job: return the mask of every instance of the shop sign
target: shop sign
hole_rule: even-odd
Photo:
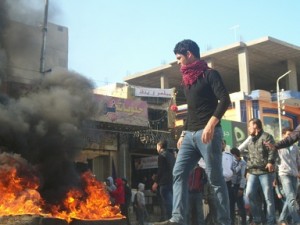
[[[136,170],[149,169],[158,168],[158,156],[150,156],[148,157],[144,157],[136,159],[135,160],[135,168]]]
[[[153,88],[135,87],[135,96],[146,97],[153,97],[168,98],[172,98],[173,96],[173,89],[167,89]]]
[[[96,101],[98,105],[98,110],[97,114],[93,119],[97,121],[104,122],[112,123],[129,125],[138,126],[148,126],[148,107],[147,102],[139,100],[124,99],[108,96],[99,95],[95,95]]]
[[[226,140],[226,143],[231,147],[238,147],[248,136],[247,128],[247,124],[242,122],[231,121],[222,119],[221,121],[222,129],[223,127],[223,132],[224,140]]]

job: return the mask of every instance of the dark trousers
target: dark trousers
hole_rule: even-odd
[[[165,220],[167,220],[171,218],[172,216],[172,209],[173,193],[173,189],[172,184],[167,184],[169,185],[160,185],[159,191],[160,189],[160,194],[163,206],[162,218]]]
[[[234,198],[234,194],[233,190],[232,183],[231,181],[227,181],[226,183],[228,192],[230,207],[230,212],[231,224],[234,225],[235,221],[235,209]]]
[[[233,184],[233,196],[234,198],[233,205],[235,208],[235,204],[236,202],[239,212],[239,216],[241,217],[242,221],[242,225],[246,225],[246,212],[244,200],[244,196],[243,195],[239,196],[238,194],[239,190],[239,184],[235,184],[234,186]]]

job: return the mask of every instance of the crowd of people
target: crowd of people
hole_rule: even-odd
[[[298,189],[298,180],[300,176],[300,154],[299,147],[295,144],[300,138],[300,125],[294,130],[287,128],[282,129],[283,140],[275,144],[273,136],[264,131],[261,120],[252,118],[248,123],[249,138],[239,146],[231,148],[222,140],[221,150],[222,180],[227,184],[224,188],[228,196],[228,214],[232,225],[238,220],[240,225],[277,224],[283,225],[290,224],[300,224],[298,200],[299,196]],[[186,208],[182,215],[184,222],[179,224],[196,225],[219,225],[216,195],[215,190],[207,174],[207,167],[204,159],[200,158],[197,164],[192,168],[187,177],[185,185],[187,189],[187,196],[181,200],[186,202]],[[158,167],[157,174],[153,177],[152,191],[159,194],[161,201],[161,220],[160,224],[170,221],[174,212],[173,192],[174,178],[173,172],[176,159],[176,155],[173,151],[168,149],[166,140],[162,140],[157,143],[158,161]],[[131,190],[126,179],[107,177],[106,186],[111,198],[112,204],[120,205],[121,212],[127,219],[127,224],[130,224],[128,209],[131,203],[132,195]],[[139,182],[137,191],[134,198],[133,205],[138,225],[144,225],[145,221],[149,216],[146,208],[145,195],[145,184]],[[205,217],[204,213],[204,203],[208,206],[209,212]],[[276,219],[276,211],[278,216]]]
[[[165,142],[159,142],[156,147],[159,154],[159,177],[153,186],[153,190],[160,188],[160,193],[162,198],[164,221],[155,222],[154,225],[201,225],[205,224],[220,225],[234,225],[236,220],[236,210],[241,220],[241,224],[262,225],[262,224],[273,225],[300,224],[299,211],[297,200],[298,185],[300,162],[299,149],[294,143],[300,140],[300,125],[293,130],[284,129],[284,139],[276,143],[272,135],[264,131],[261,120],[257,118],[251,119],[248,123],[249,138],[241,145],[226,150],[226,144],[223,139],[223,131],[221,125],[221,119],[231,103],[229,94],[218,71],[208,67],[207,63],[200,59],[200,48],[194,41],[187,39],[176,44],[174,52],[182,74],[182,82],[187,104],[187,118],[184,125],[183,130],[177,143],[178,153],[173,156],[168,153]],[[138,188],[137,200],[140,200],[141,206],[145,209],[145,201],[143,192],[144,186],[141,182]],[[209,205],[209,214],[204,218],[202,201]],[[139,225],[143,225],[146,211],[141,209],[139,220]],[[279,202],[283,203],[281,208],[274,206]],[[280,214],[278,222],[276,216],[276,209]]]
[[[300,154],[299,147],[295,143],[299,138],[300,131],[298,126],[294,131],[290,128],[284,128],[282,132],[284,140],[276,144],[272,136],[263,130],[261,119],[251,119],[248,123],[249,137],[240,146],[231,148],[227,145],[225,140],[222,140],[222,158],[221,162],[223,174],[222,180],[225,181],[229,204],[229,208],[230,225],[239,224],[244,225],[249,224],[253,225],[264,224],[270,225],[278,224],[282,225],[291,224],[300,224],[298,200],[298,180],[300,177]],[[216,196],[214,188],[207,175],[205,161],[202,157],[190,172],[187,181],[186,185],[188,192],[187,197],[181,201],[186,201],[186,209],[183,215],[184,222],[178,223],[173,222],[173,224],[202,225],[215,225],[219,224],[216,206]],[[169,164],[164,161],[163,171],[174,178],[166,168]],[[209,211],[208,215],[204,215],[203,203],[208,205]],[[167,213],[164,217],[170,223],[173,214]],[[164,221],[155,224],[165,224],[168,222]],[[169,195],[174,192],[169,188]],[[295,135],[291,140],[291,134]],[[280,143],[286,144],[282,147]],[[287,140],[291,141],[287,145]],[[160,154],[159,150],[160,157],[165,157]]]
[[[108,177],[105,181],[106,189],[110,197],[111,204],[114,205],[118,205],[120,208],[121,213],[126,219],[127,225],[130,225],[129,210],[129,208],[131,204],[132,192],[130,187],[126,178],[119,178],[113,179],[113,177]]]

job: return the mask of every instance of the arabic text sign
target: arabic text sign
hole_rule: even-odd
[[[148,109],[147,102],[139,100],[122,99],[114,97],[99,95],[95,95],[98,105],[99,111],[94,119],[97,121],[124,124],[142,126],[148,126]]]
[[[172,98],[173,96],[173,89],[167,89],[151,88],[135,87],[135,96],[148,97],[155,97],[168,98]]]

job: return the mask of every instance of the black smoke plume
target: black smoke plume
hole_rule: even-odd
[[[93,86],[92,82],[78,74],[65,71],[65,72],[50,74],[44,77],[29,94],[18,99],[5,99],[0,106],[0,146],[6,151],[20,154],[24,158],[31,164],[36,166],[41,175],[41,194],[46,201],[50,202],[59,201],[70,187],[76,185],[78,181],[78,177],[73,162],[75,157],[84,147],[83,134],[82,130],[84,122],[94,114],[95,110],[92,90]]]
[[[11,52],[28,52],[30,55],[32,43],[36,43],[38,41],[31,39],[35,36],[30,35],[22,30],[16,32],[16,35],[12,35],[9,31],[11,21],[16,21],[28,25],[42,28],[44,18],[45,14],[45,1],[41,0],[0,0],[0,92],[7,92],[7,86],[3,87],[9,79],[11,72],[8,63]],[[49,0],[48,17],[49,21],[54,18],[60,13],[60,9],[50,0]],[[13,42],[13,48],[8,50],[7,39]],[[40,37],[34,37],[37,38],[42,38]]]
[[[6,95],[8,92],[5,85],[9,84],[10,71],[8,63],[11,51],[18,53],[31,48],[33,41],[24,32],[13,35],[8,32],[12,20],[37,27],[42,25],[44,13],[44,7],[45,1],[27,0],[0,0],[0,84],[2,95],[0,95],[0,147],[2,151],[14,153],[18,154],[25,159],[36,168],[40,176],[41,185],[39,190],[43,198],[50,203],[55,203],[60,201],[71,186],[77,185],[79,181],[78,175],[74,166],[74,159],[79,152],[84,148],[83,135],[82,129],[84,121],[88,120],[94,113],[93,93],[92,93],[93,85],[91,81],[76,73],[66,71],[46,74],[39,82],[29,84],[32,88],[24,95],[19,96],[18,94],[16,99]],[[55,15],[55,6],[50,3],[49,12],[49,20]],[[14,40],[13,49],[8,49],[5,40]]]
[[[7,12],[6,10],[7,6],[6,1],[0,1],[0,86],[2,85],[3,81],[5,78],[5,74],[7,74],[7,71],[5,70],[6,66],[6,53],[4,47],[4,39],[3,37],[5,28],[6,28],[8,23],[7,16]]]

